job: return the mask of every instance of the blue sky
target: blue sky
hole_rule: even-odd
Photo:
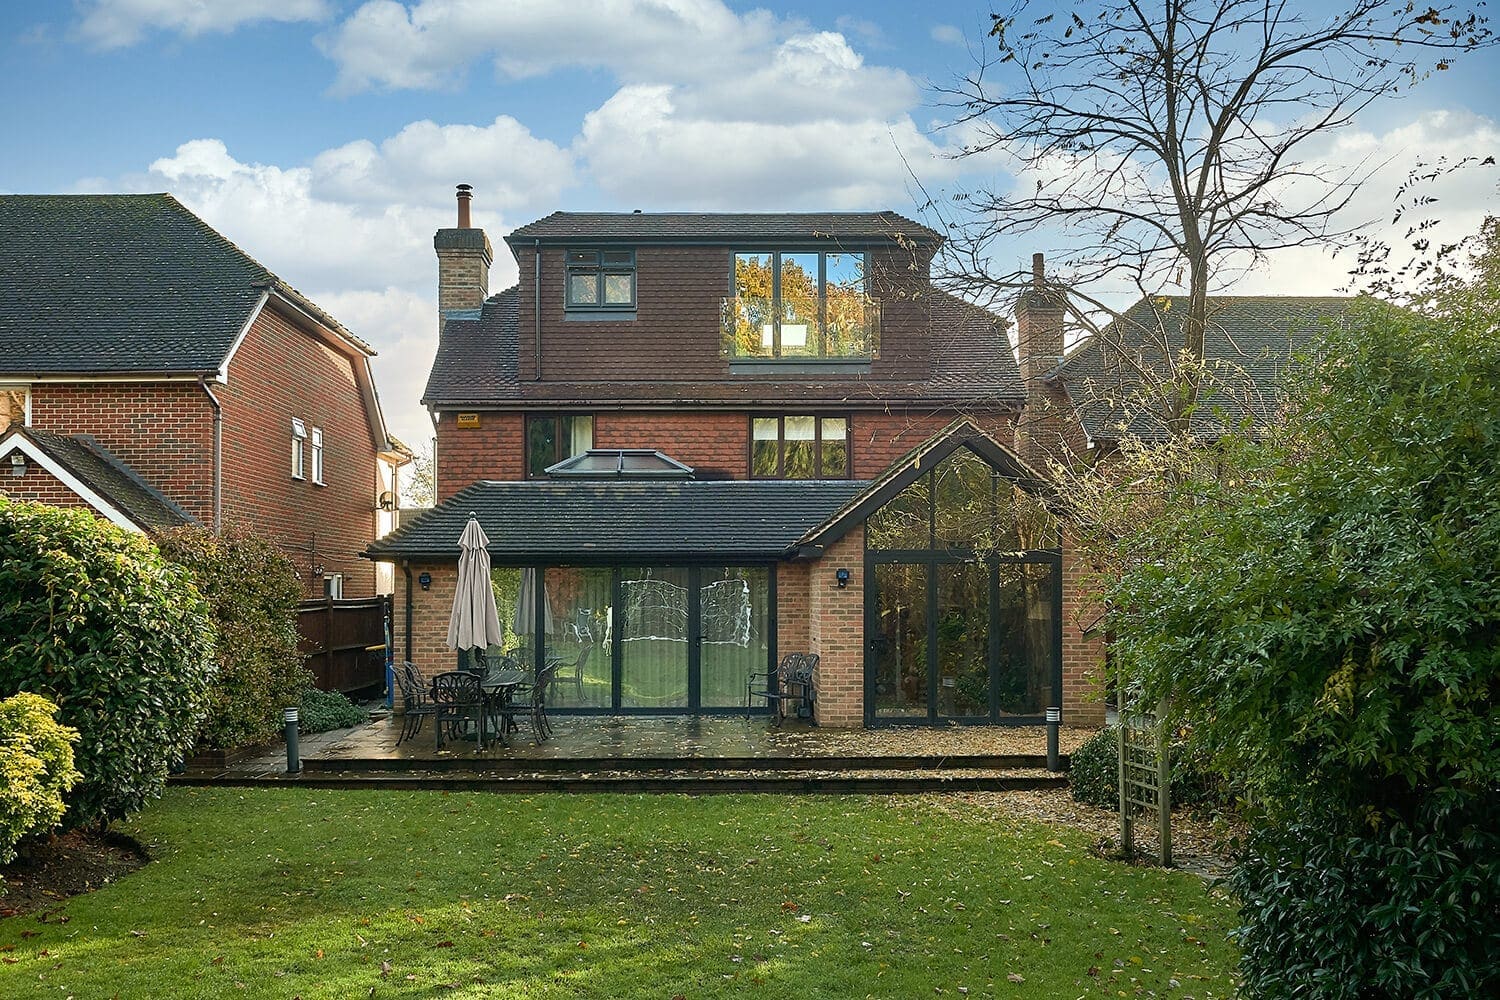
[[[432,229],[451,224],[453,184],[475,184],[475,221],[496,241],[511,228],[556,210],[705,210],[918,209],[907,165],[933,192],[1016,182],[993,165],[946,157],[957,136],[933,129],[943,116],[933,89],[972,66],[968,45],[982,43],[988,5],[958,2],[773,3],[761,6],[710,0],[602,0],[596,3],[460,0],[79,0],[75,3],[10,3],[0,8],[0,64],[6,98],[0,109],[8,153],[0,161],[0,192],[169,191],[380,349],[375,372],[396,433],[417,444],[430,432],[419,398],[436,339]],[[1374,152],[1397,158],[1351,211],[1381,217],[1410,153],[1500,152],[1494,51],[1459,63],[1399,101],[1382,104],[1326,150],[1331,160]],[[1239,290],[1326,293],[1340,281],[1343,265],[1304,250],[1273,261]],[[1493,177],[1457,182],[1442,192],[1451,235],[1462,235],[1497,207]],[[514,279],[514,265],[502,248],[491,283],[497,290]],[[1017,247],[1006,268],[1028,259],[1033,246]]]

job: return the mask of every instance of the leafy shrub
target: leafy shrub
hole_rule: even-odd
[[[163,533],[156,542],[164,557],[189,569],[209,606],[217,635],[217,675],[209,691],[208,714],[198,734],[198,745],[229,749],[272,740],[282,731],[282,712],[286,705],[297,704],[313,682],[299,652],[295,613],[303,591],[291,561],[272,543],[251,533],[233,528],[219,537],[204,528],[186,527]]]
[[[1500,996],[1500,923],[1494,910],[1500,895],[1500,807],[1492,797],[1470,813],[1428,817],[1427,824],[1371,827],[1367,824],[1334,825],[1324,813],[1310,812],[1308,821],[1260,830],[1228,882],[1241,903],[1242,968],[1248,995],[1269,1000],[1298,997],[1334,1000]]]
[[[1118,750],[1119,726],[1108,726],[1092,736],[1070,756],[1069,783],[1072,796],[1076,801],[1118,812],[1119,780]],[[1169,746],[1171,802],[1174,808],[1181,806],[1221,806],[1232,799],[1223,780],[1209,769],[1206,757],[1190,740],[1174,740]]]
[[[354,703],[342,693],[311,689],[304,694],[301,704],[299,719],[299,730],[304,733],[315,733],[356,726],[368,721],[369,713],[364,707]]]
[[[59,707],[61,722],[80,731],[75,761],[84,778],[68,793],[68,824],[77,825],[119,817],[136,810],[162,791],[169,763],[185,755],[204,713],[207,688],[213,673],[213,633],[207,610],[187,571],[162,559],[152,543],[80,510],[66,510],[0,498],[0,680],[0,697],[26,690],[48,697]]]
[[[73,746],[79,739],[78,731],[55,721],[57,706],[41,696],[24,692],[0,701],[0,865],[15,859],[15,845],[26,836],[42,833],[60,824],[66,810],[64,796],[81,778],[74,764]]]

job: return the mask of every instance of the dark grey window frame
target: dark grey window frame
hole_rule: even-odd
[[[818,319],[814,333],[816,340],[816,355],[790,355],[792,360],[802,362],[816,362],[827,357],[825,339],[827,323],[827,255],[832,254],[844,256],[860,255],[863,265],[867,266],[867,251],[863,248],[829,250],[826,246],[801,248],[794,246],[774,248],[741,247],[731,250],[729,282],[729,296],[736,297],[738,292],[734,263],[740,255],[770,255],[772,259],[772,331],[771,360],[778,362],[783,358],[781,347],[782,300],[781,295],[781,259],[784,254],[796,255],[817,254]],[[853,363],[855,358],[836,358],[841,363]],[[867,286],[863,292],[868,297],[869,291]]]
[[[853,478],[852,415],[847,413],[817,413],[778,412],[774,413],[750,413],[748,423],[747,469],[749,478],[761,480],[780,480],[789,478],[785,475],[785,462],[786,442],[785,421],[787,417],[811,417],[814,421],[815,474],[813,480],[831,479],[846,480]],[[824,419],[842,419],[845,424],[844,442],[845,448],[845,473],[838,476],[827,476],[823,474],[823,423]],[[777,470],[775,474],[765,475],[755,473],[755,420],[775,419],[777,423]]]
[[[527,479],[548,479],[545,469],[572,456],[553,456],[552,460],[544,465],[541,471],[533,472],[532,465],[532,442],[531,429],[534,422],[544,420],[554,421],[554,444],[561,440],[561,420],[569,418],[588,418],[591,424],[590,447],[592,447],[596,422],[594,413],[585,411],[567,411],[563,412],[538,412],[524,414],[522,441],[523,449],[523,468]]]
[[[564,306],[567,313],[605,313],[632,312],[637,309],[638,289],[637,257],[634,248],[597,247],[569,247],[564,249]],[[612,275],[629,275],[631,285],[631,297],[629,303],[605,303],[604,298],[604,284],[606,277]],[[596,301],[587,303],[574,302],[572,297],[573,277],[579,274],[592,274],[595,279]],[[605,254],[629,254],[629,263],[606,263]],[[594,254],[593,263],[575,263],[571,258],[576,254]]]

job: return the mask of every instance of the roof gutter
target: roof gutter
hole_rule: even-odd
[[[200,377],[198,383],[207,396],[214,410],[213,423],[213,530],[216,535],[222,534],[222,463],[223,415],[222,405],[210,388],[206,379]]]

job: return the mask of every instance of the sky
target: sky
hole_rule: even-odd
[[[454,184],[475,186],[474,219],[497,247],[491,290],[512,284],[516,268],[500,237],[552,211],[767,211],[891,209],[918,218],[925,198],[1022,183],[997,160],[954,158],[964,135],[948,128],[939,90],[972,69],[990,19],[983,0],[727,3],[722,0],[418,0],[76,0],[72,2],[9,2],[0,7],[0,133],[8,138],[0,166],[0,193],[169,192],[379,350],[374,370],[389,424],[405,442],[420,446],[432,429],[419,401],[437,341],[434,229],[454,225]],[[1349,207],[1349,221],[1385,220],[1410,158],[1500,151],[1499,52],[1464,59],[1401,98],[1377,105],[1318,152],[1334,164],[1370,155],[1389,160]],[[1343,283],[1347,263],[1306,248],[1279,254],[1232,289],[1243,293],[1330,294]],[[1500,212],[1494,174],[1468,172],[1436,188],[1448,239],[1474,231],[1486,213]],[[999,248],[996,268],[1017,269],[1038,246]]]

